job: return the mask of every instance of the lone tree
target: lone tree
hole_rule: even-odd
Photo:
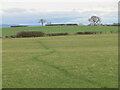
[[[39,23],[43,26],[46,21],[45,19],[40,19],[38,23]]]
[[[92,17],[87,20],[90,22],[90,25],[94,25],[94,26],[98,25],[101,21],[100,17],[96,16],[90,16]]]

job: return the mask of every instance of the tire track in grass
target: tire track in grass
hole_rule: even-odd
[[[43,48],[47,50],[50,49],[50,48],[41,41],[37,41],[37,43],[39,43]]]
[[[105,88],[103,87],[107,88],[108,87],[104,86],[100,83],[96,81],[91,80],[86,77],[81,77],[83,78],[77,77],[76,76],[76,75],[72,73],[72,74],[65,69],[61,68],[62,67],[56,66],[56,65],[41,59],[39,59],[39,56],[34,56],[36,57],[32,57],[32,61],[34,59],[36,61],[43,64],[44,65],[48,66],[49,67],[57,70],[67,77],[69,77],[71,79],[77,79],[78,80],[79,79],[87,82],[93,84],[98,87],[101,88]]]
[[[39,59],[39,55],[36,56],[31,58],[37,61],[39,61],[45,65],[60,71],[61,72],[65,75],[71,78],[75,79],[79,79],[79,78],[75,76],[77,75],[72,74],[69,72],[67,70],[55,65],[55,64],[50,63],[44,60]],[[46,56],[56,53],[57,53],[59,52],[50,48],[41,41],[37,41],[37,43],[39,43],[44,49],[49,50],[50,50],[50,51],[46,53],[41,55],[42,56]],[[99,87],[106,87],[104,86],[103,86],[99,83],[95,81],[90,80],[86,78],[82,78],[82,80],[87,81],[90,83],[94,84]]]
[[[49,52],[47,52],[44,54],[42,54],[42,56],[46,56],[57,52],[56,50],[51,49],[41,41],[37,41],[37,43],[41,45],[44,49],[49,50]]]
[[[33,57],[34,60],[39,61],[41,62],[39,63],[44,63],[42,64],[52,68],[57,70],[68,76],[69,75],[71,75],[67,70],[55,65],[56,64],[53,64],[41,59],[39,59],[39,56]]]
[[[44,61],[46,60],[41,60],[39,59],[39,55],[35,57],[32,57],[37,61],[39,61],[43,63],[43,64],[58,70],[63,73],[67,75],[70,75],[70,73],[66,70],[62,68],[51,63]],[[44,49],[49,50],[50,50],[50,51],[46,53],[41,55],[42,56],[47,56],[55,53],[59,53],[59,52],[50,48],[41,41],[36,42],[39,43]]]

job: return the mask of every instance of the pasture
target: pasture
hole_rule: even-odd
[[[117,88],[118,86],[118,35],[116,34],[101,34],[96,35],[79,35],[59,36],[49,37],[27,38],[4,38],[3,41],[3,75],[3,88],[57,88]],[[3,36],[8,35],[16,34],[18,32],[25,30],[31,30],[29,31],[40,30],[49,33],[54,32],[58,33],[59,32],[65,32],[74,33],[78,31],[82,31],[86,30],[91,31],[97,30],[95,31],[108,31],[113,30],[117,31],[117,27],[96,27],[92,29],[94,27],[83,27],[79,28],[74,26],[74,28],[68,26],[63,29],[61,29],[62,27],[56,29],[56,27],[31,27],[33,28],[27,27],[20,27],[16,29],[17,28],[4,28],[3,31]]]
[[[118,31],[118,27],[116,26],[47,26],[41,27],[42,26],[38,27],[15,27],[3,28],[2,33],[3,38],[5,36],[15,35],[19,32],[24,31],[41,31],[47,34],[56,33],[66,33],[73,34],[77,32],[86,32],[84,31],[89,32],[103,32],[104,33],[112,31],[114,32]]]

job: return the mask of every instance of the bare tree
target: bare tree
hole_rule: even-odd
[[[96,16],[90,16],[92,17],[87,20],[90,22],[90,25],[94,25],[94,26],[99,24],[101,21],[100,17]]]
[[[39,23],[43,26],[46,21],[45,19],[40,19],[38,23]]]

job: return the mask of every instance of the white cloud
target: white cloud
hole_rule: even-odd
[[[111,2],[115,1],[118,2],[120,0],[3,0],[3,2]]]
[[[45,18],[51,21],[60,22],[64,21],[65,22],[80,22],[81,20],[81,24],[83,22],[92,15],[97,15],[103,18],[107,16],[109,19],[110,22],[110,18],[112,22],[112,18],[117,18],[117,16],[112,12],[117,12],[118,6],[118,0],[111,0],[107,1],[103,0],[84,0],[80,1],[76,0],[74,0],[67,2],[65,1],[61,2],[63,0],[59,0],[60,2],[57,2],[53,0],[55,2],[35,2],[37,0],[34,0],[34,2],[32,2],[32,0],[26,2],[26,0],[23,1],[25,2],[21,2],[22,0],[19,2],[11,2],[7,0],[6,2],[6,0],[3,2],[3,6],[1,11],[0,12],[3,13],[4,21],[8,23],[9,22],[13,21],[17,23],[28,23],[33,22],[39,18]],[[111,13],[111,17],[110,15]],[[75,2],[72,2],[73,1]],[[25,20],[27,21],[24,21]]]
[[[79,11],[77,10],[81,11],[94,10],[101,10],[105,11],[106,10],[110,10],[108,11],[112,10],[112,11],[117,9],[118,5],[117,7],[117,2],[113,1],[115,2],[106,2],[108,3],[102,2],[38,2],[40,3],[35,2],[31,3],[33,2],[29,3],[31,2],[18,2],[20,3],[16,2],[5,2],[4,1],[3,6],[2,8],[6,10],[6,9],[21,8],[27,9],[33,11],[31,10],[36,11],[43,12],[58,11],[68,11],[75,10]],[[96,0],[99,1],[101,0]]]
[[[26,9],[22,8],[12,8],[10,9],[3,9],[2,11],[6,13],[11,13],[9,14],[14,13],[23,13],[27,11]]]

